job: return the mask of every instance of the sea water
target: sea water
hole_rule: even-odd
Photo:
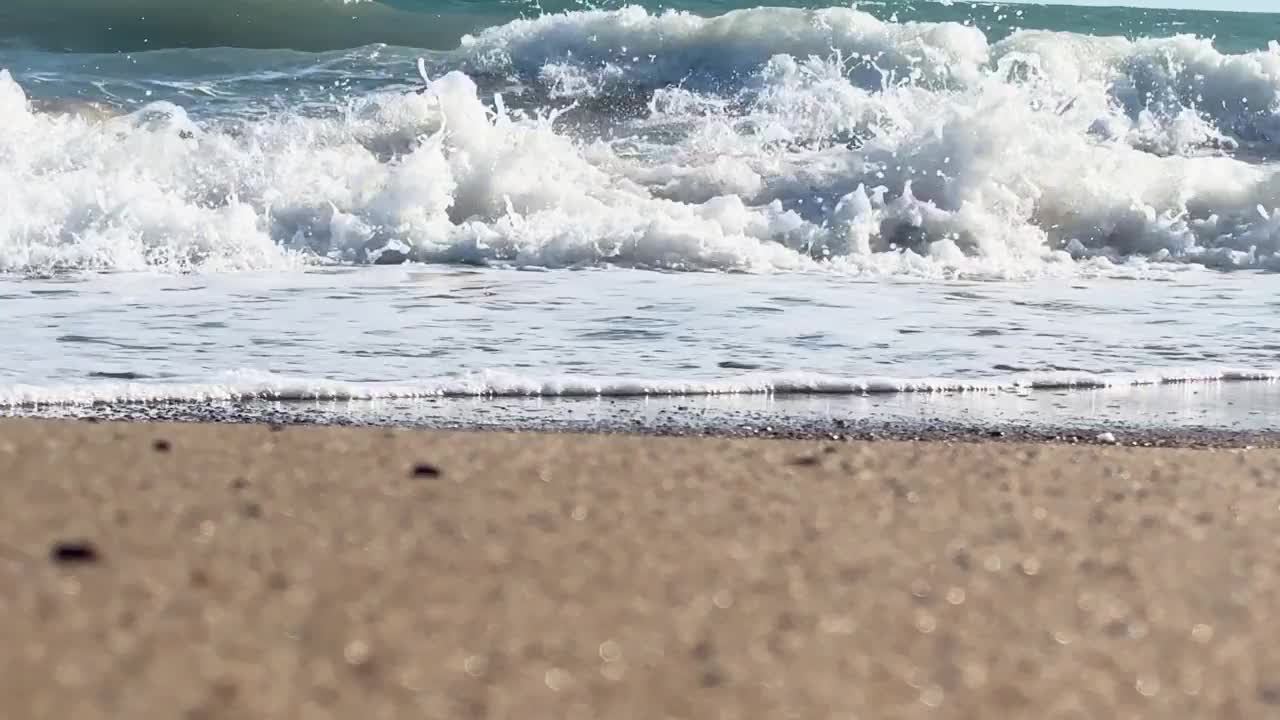
[[[217,3],[12,0],[0,13],[0,404],[18,412],[54,405],[271,400],[394,400],[406,418],[420,399],[519,397],[848,397],[934,394],[1064,398],[1087,420],[1099,389],[1125,389],[1107,412],[1146,418],[1141,388],[1238,383],[1228,410],[1217,392],[1165,394],[1151,419],[1267,428],[1279,365],[1280,220],[1280,15],[926,2],[756,5],[710,0],[661,4],[306,0]]]

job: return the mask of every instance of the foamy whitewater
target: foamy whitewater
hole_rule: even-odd
[[[1280,42],[1280,15],[920,3],[772,7],[519,4],[297,1],[205,18],[194,4],[158,3],[152,14],[104,3],[19,1],[0,15],[0,198],[1,402],[12,407],[133,400],[348,399],[510,395],[571,396],[896,393],[903,391],[1009,392],[1280,378],[1273,314],[1280,258]]]

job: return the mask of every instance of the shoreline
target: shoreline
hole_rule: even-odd
[[[1268,640],[1280,587],[1271,559],[1280,521],[1280,452],[1099,447],[1015,443],[837,442],[180,423],[131,423],[1,419],[0,429],[0,628],[0,691],[7,714],[29,718],[316,717],[882,717],[1262,717],[1280,707],[1280,648]]]
[[[817,397],[776,400],[749,398],[553,398],[421,399],[398,401],[352,401],[124,402],[83,405],[25,406],[0,409],[0,418],[102,422],[191,423],[296,427],[358,427],[457,432],[566,434],[648,437],[794,440],[856,442],[882,441],[901,442],[1013,443],[1224,449],[1280,448],[1280,430],[1265,422],[1266,412],[1252,411],[1258,418],[1234,427],[1163,420],[1157,413],[1106,414],[1100,411],[1097,420],[1066,414],[1048,421],[1031,420],[1044,401],[1010,412],[1001,409],[969,412],[953,398],[927,402],[906,411],[891,405],[864,404],[851,409],[832,410],[830,398]],[[1265,411],[1274,399],[1268,394],[1257,405]]]

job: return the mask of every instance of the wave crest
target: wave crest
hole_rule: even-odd
[[[8,73],[0,74],[0,190],[16,210],[0,215],[0,270],[26,272],[63,268],[225,270],[314,262],[495,262],[552,267],[605,263],[656,268],[1030,276],[1137,262],[1193,262],[1219,267],[1280,267],[1280,168],[1270,160],[1280,111],[1280,48],[1229,56],[1194,38],[1134,41],[1044,32],[1018,33],[993,45],[977,29],[946,23],[888,23],[856,10],[750,9],[710,18],[675,12],[653,14],[635,7],[616,11],[581,11],[510,23],[469,38],[455,55],[432,57],[431,67],[464,66],[440,76],[426,93],[373,93],[320,117],[289,113],[253,119],[195,120],[179,106],[160,102],[108,120],[37,112]],[[494,100],[479,88],[511,75],[525,86]]]

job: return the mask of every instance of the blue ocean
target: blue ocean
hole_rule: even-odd
[[[184,404],[321,403],[334,412],[403,420],[543,413],[497,400],[575,398],[597,403],[568,411],[599,420],[605,398],[660,402],[668,419],[698,404],[826,418],[882,412],[989,422],[1043,420],[1266,429],[1280,397],[1280,77],[1280,15],[952,2],[620,2],[483,0],[6,0],[0,9],[0,401],[10,411]]]

